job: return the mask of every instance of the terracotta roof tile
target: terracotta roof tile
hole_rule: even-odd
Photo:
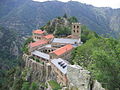
[[[41,45],[49,43],[48,42],[44,40],[40,40],[29,44],[31,48],[32,47],[38,46]]]
[[[53,38],[55,37],[51,34],[44,36],[44,38],[49,39]]]
[[[41,34],[45,33],[45,31],[39,30],[34,30],[33,33],[40,34]]]
[[[60,55],[61,55],[66,52],[74,48],[73,47],[71,44],[69,44],[67,45],[62,47],[50,53],[53,53],[59,56]]]

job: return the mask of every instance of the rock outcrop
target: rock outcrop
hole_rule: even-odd
[[[77,65],[68,65],[67,70],[68,84],[69,82],[68,86],[69,84],[69,89],[72,88],[74,88],[74,90],[90,90],[90,83],[91,79],[90,72],[86,70],[85,70],[81,67]]]
[[[14,40],[13,43],[11,45],[10,50],[11,54],[18,57],[19,55],[19,48]]]
[[[84,69],[81,67],[77,65],[68,65],[67,70],[68,84],[68,89],[71,90],[104,90],[106,89],[102,88],[101,84],[96,80],[94,82],[91,78],[91,76],[89,71]]]
[[[101,85],[96,79],[93,84],[93,89],[91,90],[105,90],[104,87],[103,89]]]

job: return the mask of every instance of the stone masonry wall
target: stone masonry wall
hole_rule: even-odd
[[[24,62],[25,60],[25,67],[27,67],[31,70],[30,71],[27,76],[29,76],[26,78],[30,81],[35,81],[44,82],[44,83],[48,80],[56,80],[56,77],[51,68],[51,65],[47,63],[46,64],[42,64],[33,60],[34,59],[30,59],[28,55],[24,54],[23,57]]]

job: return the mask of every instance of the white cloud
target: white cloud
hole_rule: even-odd
[[[120,0],[72,0],[73,1],[78,1],[84,3],[91,4],[98,7],[109,7],[116,8],[120,8]],[[47,0],[35,0],[33,1],[38,1],[42,2],[45,1],[49,1]],[[65,2],[70,1],[70,0],[59,0],[57,1],[61,1]]]

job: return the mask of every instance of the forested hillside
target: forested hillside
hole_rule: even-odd
[[[103,86],[109,90],[114,90],[118,88],[120,89],[120,40],[118,40],[111,38],[106,38],[102,37],[98,36],[100,37],[94,37],[88,40],[87,42],[80,46],[76,48],[73,52],[73,56],[71,64],[72,63],[77,64],[85,68],[90,71],[91,71],[91,73],[93,77],[93,79],[97,79],[98,81],[102,83]]]
[[[6,75],[9,70],[16,67],[19,63],[20,52],[21,54],[20,49],[21,44],[20,42],[21,40],[14,31],[1,27],[0,28],[0,88],[4,86],[3,85],[6,87],[4,84],[6,84],[7,79],[8,79]],[[8,90],[7,88],[6,90]]]
[[[120,30],[120,9],[104,8],[99,8],[77,2],[68,2],[66,3],[57,1],[39,2],[35,2],[31,0],[0,0],[0,24],[4,26],[9,28],[14,29],[20,32],[19,34],[25,35],[30,33],[33,29],[37,29],[41,26],[46,24],[49,20],[51,20],[56,17],[61,16],[62,16],[66,13],[69,16],[75,16],[77,17],[79,22],[80,22],[99,34],[105,34],[107,33],[115,37],[119,36]],[[8,8],[5,7],[10,7]]]

